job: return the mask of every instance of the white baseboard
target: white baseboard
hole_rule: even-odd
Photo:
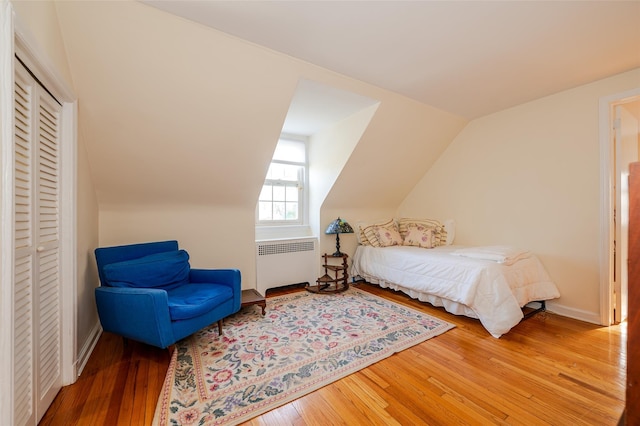
[[[77,376],[80,376],[90,357],[103,331],[100,322],[97,322],[82,347],[78,355],[78,358],[76,362],[76,366]]]
[[[600,316],[599,312],[594,312],[577,309],[558,304],[551,301],[547,301],[546,304],[547,311],[563,316],[595,324],[601,325]]]

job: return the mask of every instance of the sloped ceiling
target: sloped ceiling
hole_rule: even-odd
[[[640,2],[636,1],[277,1],[223,1],[149,0],[145,3],[255,43],[389,90],[470,119],[635,68],[640,66]]]
[[[281,56],[244,44],[206,28],[180,19],[136,2],[58,2],[58,15],[79,102],[80,134],[85,140],[99,203],[103,205],[118,203],[216,204],[248,206],[256,200],[298,80]]]
[[[191,205],[196,204],[236,206],[253,211],[281,130],[306,133],[316,131],[332,120],[341,120],[358,110],[381,101],[384,105],[372,120],[374,131],[366,131],[361,143],[359,159],[349,158],[346,167],[358,169],[355,180],[338,179],[335,189],[347,203],[359,205],[374,191],[376,204],[395,206],[435,160],[466,122],[463,118],[396,94],[335,73],[134,1],[102,2],[56,2],[60,25],[79,102],[80,133],[86,145],[99,204],[103,207],[122,205]],[[385,169],[391,160],[399,168],[363,180],[362,171]],[[315,119],[301,124],[300,116]],[[331,103],[338,99],[340,108]]]
[[[287,113],[281,133],[303,136],[311,136],[320,131],[341,121],[355,113],[378,102],[373,99],[306,79],[302,79],[298,84]]]
[[[465,122],[461,115],[474,116],[637,65],[639,31],[635,22],[636,7],[612,2],[613,8],[565,6],[553,11],[549,6],[497,9],[499,2],[488,8],[446,2],[437,7],[398,2],[160,2],[164,8],[181,6],[204,17],[214,13],[230,25],[229,32],[252,29],[247,41],[135,1],[59,1],[56,6],[74,85],[79,99],[80,134],[86,145],[99,204],[221,204],[253,209],[277,140],[292,105],[310,105],[296,96],[302,79],[316,80],[356,94],[358,99],[384,101],[329,195],[327,205],[359,204],[364,201],[396,205],[431,165]],[[601,37],[608,31],[618,42],[605,48],[591,30]],[[302,50],[289,52],[274,42],[285,39]],[[278,50],[327,67],[322,68],[282,54]],[[366,178],[366,170],[386,170],[372,178]],[[354,80],[329,70],[351,73]]]

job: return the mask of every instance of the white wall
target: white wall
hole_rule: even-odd
[[[94,255],[94,250],[99,244],[99,218],[98,205],[86,150],[85,139],[80,127],[78,134],[77,159],[77,215],[76,220],[77,234],[77,278],[78,282],[77,291],[77,329],[78,355],[84,358],[80,361],[86,363],[89,349],[88,345],[94,344],[91,340],[99,324],[95,298],[95,288],[100,285],[97,276],[97,268]]]
[[[401,97],[389,97],[382,100],[369,124],[339,174],[323,202],[320,214],[320,230],[323,231],[330,222],[339,216],[354,226],[359,222],[371,222],[392,217],[396,208],[446,148],[450,142],[466,124],[466,120],[438,109]],[[341,251],[351,255],[355,252],[356,242],[355,236],[344,236],[341,240]],[[320,236],[322,250],[331,253],[335,250],[335,236]]]
[[[51,1],[23,1],[11,1],[18,20],[27,27],[30,34],[38,44],[42,51],[46,53],[54,65],[56,70],[71,88],[73,83],[66,55],[66,51],[58,23],[58,19],[55,2]]]
[[[561,298],[550,306],[566,314],[594,321],[599,319],[599,285],[600,173],[598,118],[599,98],[637,87],[640,81],[640,69],[632,71],[569,90],[474,120],[466,126],[398,208],[397,215],[456,219],[456,243],[476,245],[507,244],[528,248],[538,255],[560,289]]]
[[[238,223],[253,223],[254,211],[233,207],[183,204],[175,205],[103,205],[100,211],[100,246],[107,246],[151,241],[178,240],[180,246],[189,252],[191,265],[195,268],[236,268],[242,271],[243,288],[255,288],[255,243],[253,226],[234,226]]]
[[[369,125],[380,104],[376,104],[356,113],[333,126],[312,136],[309,142],[309,177],[310,197],[309,208],[310,224],[315,236],[322,234],[328,225],[320,216],[322,205],[327,195],[331,191],[339,175],[356,146],[360,141],[365,130]],[[321,252],[327,251],[323,246],[321,238],[320,248]]]

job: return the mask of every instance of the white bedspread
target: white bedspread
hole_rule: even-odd
[[[529,251],[510,246],[480,246],[478,247],[468,247],[457,249],[451,252],[452,255],[460,256],[478,259],[489,260],[510,265],[520,260],[532,256]]]
[[[360,276],[372,283],[402,291],[414,298],[431,303],[436,306],[443,306],[448,312],[478,318],[491,335],[497,338],[506,333],[523,318],[521,307],[532,301],[548,300],[559,297],[559,291],[536,256],[529,253],[510,263],[500,263],[496,261],[456,255],[451,254],[462,247],[444,246],[431,249],[403,246],[376,248],[369,246],[358,246],[354,256],[351,271],[353,277]]]

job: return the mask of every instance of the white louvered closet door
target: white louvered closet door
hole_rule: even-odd
[[[36,424],[42,417],[60,389],[62,381],[61,368],[61,345],[59,219],[59,203],[60,199],[59,180],[60,173],[59,154],[61,107],[31,76],[20,63],[15,61],[15,219],[14,340],[14,425]]]

